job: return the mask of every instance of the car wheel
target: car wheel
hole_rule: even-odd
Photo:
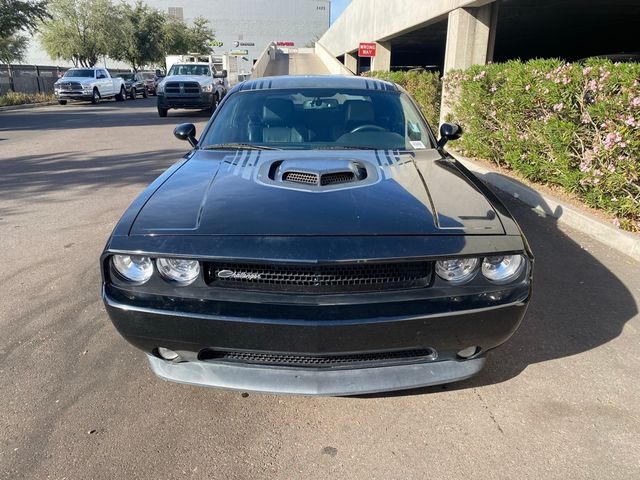
[[[58,100],[58,103],[61,105],[65,105],[67,104],[67,100]]]
[[[136,92],[135,88],[132,87],[130,95],[130,99],[133,100],[137,99],[136,98]]]
[[[210,108],[210,112],[213,113],[216,109],[219,102],[218,94],[217,93],[213,96],[213,100]]]
[[[160,117],[167,117],[168,109],[164,108],[158,107],[158,113]]]
[[[143,90],[143,98],[148,98],[149,95],[147,90],[145,87]]]
[[[97,104],[100,102],[101,98],[100,94],[97,88],[94,88],[91,100],[92,105],[93,104]]]
[[[120,92],[119,94],[116,94],[115,99],[117,101],[122,101],[126,100],[126,92],[124,88],[125,87],[121,87]]]

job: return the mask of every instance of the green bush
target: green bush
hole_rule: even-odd
[[[10,92],[0,95],[0,106],[6,106],[47,102],[55,100],[54,94],[28,93]]]
[[[396,83],[408,91],[416,101],[430,124],[436,130],[439,122],[440,109],[441,87],[440,74],[437,72],[390,72],[376,71],[374,72],[368,72],[367,76],[390,81]]]
[[[513,169],[532,181],[558,185],[580,197],[590,206],[603,209],[615,215],[614,223],[629,231],[640,231],[640,188],[639,169],[640,147],[640,63],[615,63],[605,60],[591,60],[583,64],[569,64],[556,60],[534,60],[524,63],[518,61],[474,67],[449,73],[444,85],[450,95],[451,118],[463,125],[465,133],[458,144],[468,155],[488,159]]]

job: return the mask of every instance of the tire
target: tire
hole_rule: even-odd
[[[209,110],[211,113],[215,112],[216,109],[219,102],[219,98],[217,93],[213,96],[213,100]]]
[[[143,95],[142,93],[143,98],[147,99],[149,95],[147,90],[146,87],[143,90]]]
[[[166,117],[167,117],[168,111],[168,109],[159,107],[157,108],[159,116],[163,118]]]
[[[67,104],[67,100],[58,100],[58,103],[61,105],[65,105]]]
[[[101,99],[100,93],[99,92],[97,88],[94,88],[92,95],[91,102],[94,105],[99,103]]]
[[[131,100],[135,100],[136,98],[136,91],[135,87],[132,87],[131,92],[129,97]]]
[[[115,100],[119,102],[127,100],[126,99],[126,91],[124,87],[121,87],[120,92],[120,93],[115,95]]]

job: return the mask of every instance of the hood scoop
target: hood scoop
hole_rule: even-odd
[[[366,180],[376,173],[363,162],[353,160],[341,159],[326,160],[322,159],[301,159],[298,160],[273,161],[269,170],[269,178],[273,183],[291,187],[303,186],[326,190],[324,187],[349,186]]]

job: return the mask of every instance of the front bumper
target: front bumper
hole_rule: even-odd
[[[252,391],[309,395],[350,395],[413,388],[457,381],[470,377],[479,371],[484,363],[484,357],[462,360],[456,356],[456,352],[471,346],[480,347],[482,354],[505,342],[517,329],[527,309],[528,293],[524,293],[506,304],[471,309],[452,305],[452,311],[428,313],[427,304],[377,305],[366,307],[369,312],[378,312],[378,318],[366,317],[340,306],[309,306],[290,311],[275,305],[242,306],[242,317],[226,309],[223,302],[197,302],[199,306],[187,310],[176,300],[157,304],[159,308],[127,298],[127,292],[106,284],[103,295],[108,314],[118,330],[128,341],[148,354],[152,369],[159,376],[167,380],[198,385]],[[211,349],[246,352],[264,352],[295,355],[337,355],[406,350],[427,348],[437,352],[432,360],[414,363],[369,365],[351,368],[293,367],[234,363],[203,359],[201,353]],[[156,353],[159,346],[177,351],[184,362],[176,363],[159,358]],[[313,320],[305,315],[305,309],[314,310]]]
[[[78,90],[74,91],[55,91],[54,93],[56,97],[60,100],[88,100],[92,99],[93,95],[93,91],[87,91]]]
[[[416,364],[385,366],[369,368],[330,370],[291,368],[266,368],[261,366],[220,364],[204,362],[188,362],[172,363],[148,354],[151,368],[157,376],[165,380],[194,385],[266,393],[327,396],[357,395],[422,387],[463,380],[476,374],[484,367],[485,357],[474,358],[469,360],[449,360]]]
[[[206,109],[212,107],[213,97],[213,92],[204,92],[196,96],[168,96],[164,93],[158,93],[157,100],[157,104],[158,108],[163,108],[168,109],[172,108],[187,109]]]

